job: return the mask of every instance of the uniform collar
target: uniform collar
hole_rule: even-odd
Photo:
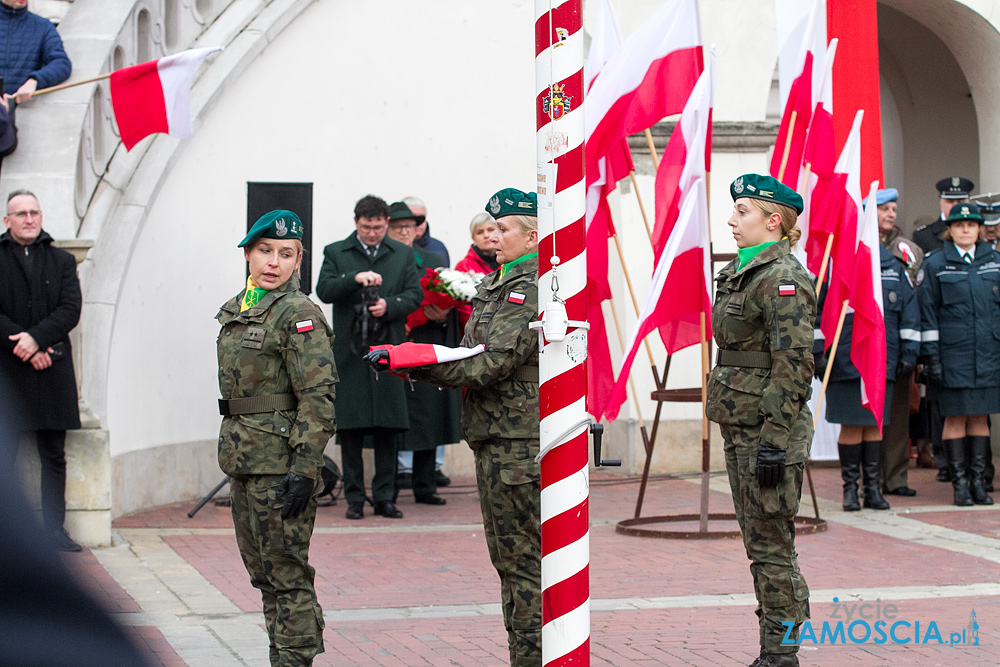
[[[538,270],[538,258],[536,252],[513,264],[509,269],[505,275],[501,276],[499,270],[488,274],[484,281],[491,280],[490,287],[509,282],[526,274],[535,275]]]
[[[982,241],[976,243],[971,264],[967,264],[963,258],[963,252],[951,241],[947,241],[943,246],[942,250],[946,261],[968,265],[975,265],[986,262],[992,256],[993,251],[990,247],[989,243]]]
[[[244,311],[240,312],[240,305],[244,297],[245,290],[242,291],[232,299],[225,304],[222,309],[228,311],[236,316],[251,317],[257,316],[267,311],[275,301],[299,289],[300,285],[300,279],[298,275],[293,274],[291,278],[281,286],[273,290],[268,291],[260,300],[257,304]]]
[[[719,273],[727,273],[727,275],[734,275],[746,273],[749,270],[774,261],[791,252],[791,247],[787,237],[783,237],[782,239],[770,246],[760,252],[745,265],[742,269],[738,269],[739,265],[739,257]]]

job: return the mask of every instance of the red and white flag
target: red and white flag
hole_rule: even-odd
[[[852,291],[855,278],[855,266],[858,226],[863,214],[860,186],[860,135],[864,111],[859,109],[846,144],[835,167],[833,176],[826,182],[821,181],[814,193],[812,228],[810,238],[812,244],[822,243],[824,248],[828,234],[833,234],[834,238],[830,259],[831,271],[821,319],[821,331],[825,339],[824,349],[832,344],[843,301],[847,300]],[[810,263],[815,253],[809,251]]]
[[[855,267],[855,279],[849,302],[854,311],[850,358],[860,375],[862,405],[872,412],[881,434],[883,423],[887,365],[886,336],[881,275],[880,241],[879,237],[876,200],[879,181],[872,181],[868,199],[870,203],[859,225]]]
[[[191,137],[193,133],[190,108],[190,94],[194,73],[199,64],[210,54],[222,50],[222,46],[190,50],[114,71],[110,78],[110,90],[114,112],[123,144],[129,150],[145,137],[154,133],[165,133],[180,139]]]
[[[689,330],[699,331],[701,314],[705,313],[706,325],[710,322],[711,302],[709,292],[710,285],[708,207],[705,178],[698,178],[686,192],[680,206],[680,215],[658,260],[649,290],[635,329],[626,348],[623,363],[605,414],[610,421],[616,418],[626,397],[626,388],[630,369],[642,340],[655,329],[659,329],[661,337],[671,353],[690,343],[679,344]]]
[[[810,233],[813,203],[813,193],[821,180],[827,180],[832,177],[836,161],[836,156],[832,110],[832,70],[837,48],[838,41],[834,38],[827,48],[820,76],[814,82],[814,92],[818,91],[816,103],[810,118],[810,123],[804,147],[799,179],[799,191],[803,197],[804,211],[798,218],[798,225],[801,231],[801,238],[794,248],[793,253],[803,265],[815,274],[819,272],[824,245],[815,257],[807,257],[807,250],[810,245]],[[825,237],[821,243],[825,244]]]
[[[785,105],[770,166],[770,174],[794,190],[798,191],[798,178],[813,106],[813,46],[817,20],[818,3],[814,3],[802,40],[798,62],[798,74],[792,84]]]
[[[587,171],[596,174],[598,158],[605,156],[628,135],[645,130],[667,116],[681,111],[703,68],[703,57],[697,0],[671,0],[644,22],[610,57],[591,86],[586,103],[585,124]]]
[[[389,351],[389,367],[394,370],[461,360],[475,356],[485,351],[485,347],[481,344],[471,348],[465,347],[450,348],[442,345],[407,342],[397,345],[386,345],[372,346],[370,350],[385,349]]]
[[[685,106],[680,119],[674,128],[657,170],[655,185],[655,223],[653,233],[654,256],[659,257],[678,218],[681,200],[696,180],[705,178],[710,168],[713,98],[714,86],[714,49],[708,65],[700,77]]]

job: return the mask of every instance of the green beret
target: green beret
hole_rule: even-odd
[[[803,210],[803,199],[798,193],[771,176],[750,173],[738,177],[731,185],[731,194],[734,201],[742,197],[746,197],[773,202],[787,206],[795,210],[797,214],[801,214]]]
[[[969,203],[961,203],[953,206],[951,208],[946,222],[950,225],[952,223],[966,220],[973,221],[982,224],[985,220],[977,205]]]
[[[283,239],[292,239],[301,240],[303,233],[303,226],[299,217],[293,212],[286,210],[273,210],[260,217],[254,224],[244,239],[237,246],[243,247],[251,244],[260,238]]]
[[[410,219],[414,220],[419,225],[425,221],[426,216],[414,214],[405,202],[399,201],[390,205],[388,219],[390,222],[395,220]]]
[[[485,210],[495,218],[511,215],[518,215],[537,216],[537,192],[526,192],[513,188],[506,188],[497,192],[486,205]]]

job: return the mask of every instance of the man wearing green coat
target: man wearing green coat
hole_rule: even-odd
[[[393,503],[397,433],[408,429],[408,415],[404,384],[400,378],[386,374],[377,380],[362,357],[372,345],[402,343],[405,339],[405,318],[419,306],[423,295],[412,249],[386,237],[389,208],[384,200],[369,194],[357,202],[354,212],[356,229],[345,239],[326,246],[316,292],[319,298],[333,306],[334,354],[344,391],[338,392],[335,406],[338,415],[345,497],[348,504],[347,519],[362,519],[365,498],[362,444],[367,435],[372,439],[375,457],[375,472],[372,484],[372,499],[375,514],[391,518],[403,518]]]

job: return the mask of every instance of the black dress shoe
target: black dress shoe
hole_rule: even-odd
[[[946,467],[939,469],[936,479],[936,481],[941,482],[948,482],[952,481],[951,474],[949,468]]]
[[[69,552],[82,552],[82,546],[76,543],[63,528],[59,530],[51,533],[51,538],[56,549],[60,551]]]
[[[893,490],[886,490],[885,493],[891,495],[895,495],[902,496],[911,497],[916,495],[916,491],[908,486],[903,486]]]
[[[449,486],[452,480],[441,471],[442,470],[436,469],[434,475],[434,482],[436,487],[441,488]]]
[[[396,485],[397,489],[412,489],[412,473],[399,473],[396,477]]]
[[[363,509],[363,503],[350,503],[345,515],[347,519],[355,520],[359,520],[363,518],[364,514]]]
[[[393,503],[389,501],[378,501],[374,503],[374,514],[388,518],[403,518],[403,513],[395,507]]]
[[[415,503],[439,506],[447,504],[446,499],[436,494],[428,494],[430,495],[418,496],[415,497]]]

